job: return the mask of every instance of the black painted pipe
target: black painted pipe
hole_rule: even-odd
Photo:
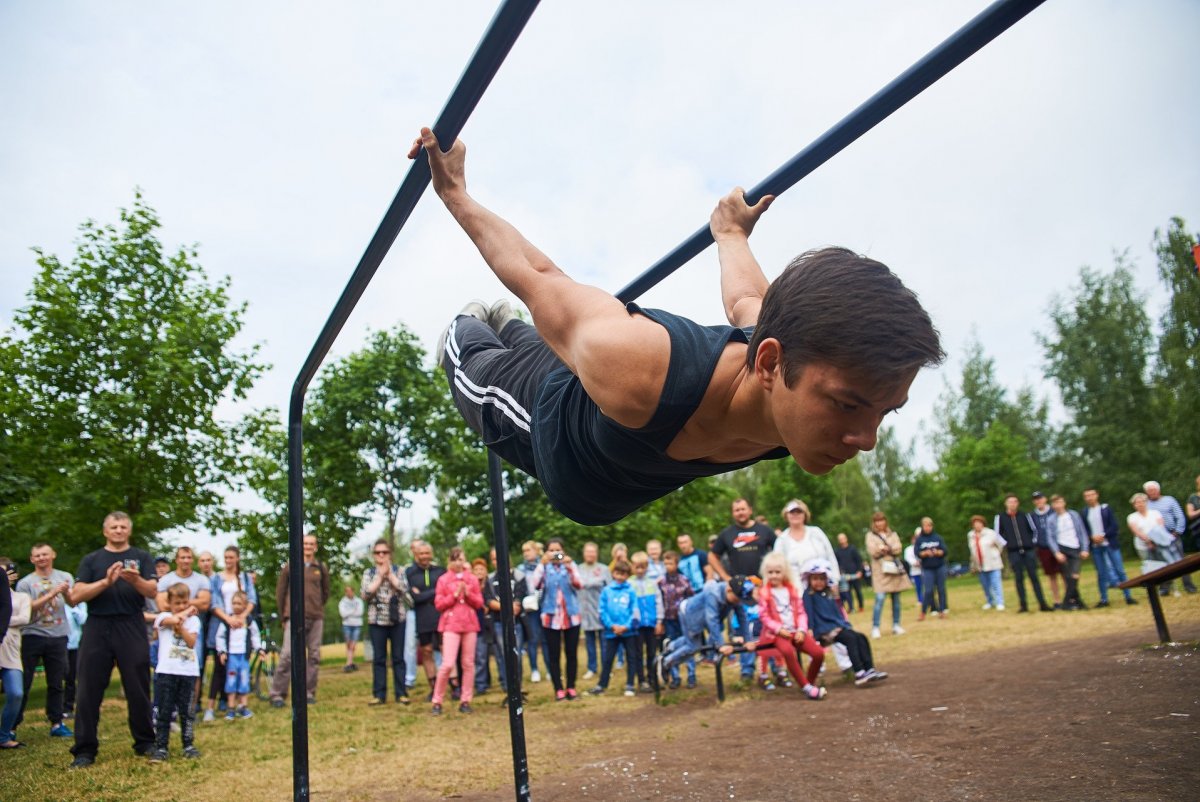
[[[306,390],[345,323],[429,183],[430,173],[428,159],[418,157],[413,163],[320,334],[293,385],[289,408],[288,441],[288,500],[289,560],[293,570],[303,564],[302,547],[304,520],[302,424]],[[433,128],[440,142],[453,143],[538,5],[538,0],[506,0],[497,12]],[[293,798],[298,802],[308,802],[310,797],[304,627],[291,628],[291,674],[292,692]],[[290,621],[304,621],[303,581],[294,572],[290,587]]]
[[[745,194],[746,202],[752,205],[764,196],[781,194],[938,80],[1040,5],[1045,0],[999,0],[979,14],[906,71],[844,118],[766,179]],[[678,247],[649,268],[615,296],[623,302],[633,301],[704,250],[713,243],[711,232],[706,224]]]

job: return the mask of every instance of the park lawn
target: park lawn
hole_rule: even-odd
[[[311,779],[314,799],[365,800],[436,796],[509,787],[512,781],[507,714],[496,691],[478,698],[474,717],[460,716],[449,703],[444,717],[430,718],[427,704],[370,708],[370,668],[364,665],[354,675],[341,673],[342,646],[325,646],[317,706],[309,708]],[[290,798],[292,776],[290,711],[252,702],[257,716],[245,721],[197,724],[197,744],[204,754],[198,762],[180,759],[178,735],[172,735],[172,761],[155,767],[133,754],[124,718],[125,706],[112,687],[101,712],[101,750],[96,765],[87,771],[68,771],[70,740],[51,739],[38,713],[44,702],[44,684],[35,681],[26,721],[17,734],[29,747],[0,755],[5,798],[42,802],[54,800],[194,802]],[[902,623],[909,633],[901,638],[890,635],[890,606],[884,608],[884,637],[872,642],[880,668],[938,655],[962,655],[1066,640],[1139,632],[1148,644],[1157,638],[1144,591],[1137,593],[1138,606],[1126,607],[1119,593],[1111,595],[1112,608],[1091,611],[1018,614],[1011,581],[1005,583],[1007,611],[981,611],[982,593],[976,580],[969,576],[950,581],[950,616],[917,623],[914,594],[906,592]],[[575,768],[590,747],[620,739],[620,729],[589,730],[589,717],[628,714],[630,735],[653,725],[655,709],[652,697],[624,698],[618,693],[569,704],[555,704],[548,680],[535,685],[527,683],[526,729],[532,780]],[[668,693],[667,700],[716,709],[711,668],[701,668],[701,689]],[[1162,600],[1169,624],[1200,621],[1200,594]],[[727,708],[767,694],[759,689],[738,689],[734,682]],[[1091,604],[1097,600],[1094,571],[1085,571],[1083,597]],[[870,596],[867,612],[851,615],[857,629],[870,631]],[[832,694],[848,692],[837,675],[826,672]],[[663,742],[687,737],[677,726],[662,729]],[[412,698],[422,699],[427,689],[421,679]],[[592,681],[580,681],[581,691]]]

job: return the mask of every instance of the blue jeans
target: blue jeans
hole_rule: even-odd
[[[410,689],[416,685],[417,663],[417,644],[418,638],[416,630],[416,616],[414,610],[409,610],[406,617],[404,646],[405,686]]]
[[[682,626],[678,619],[668,619],[664,621],[665,629],[665,635],[669,642],[669,645],[673,645],[674,641],[683,636]],[[696,675],[695,659],[689,655],[686,659],[686,665],[689,678],[695,679]],[[678,680],[680,676],[678,665],[672,665],[668,672],[671,678]]]
[[[397,699],[406,694],[405,678],[407,667],[404,658],[406,635],[406,627],[404,621],[393,624],[369,624],[368,631],[373,651],[372,672],[372,693],[377,700],[384,701],[387,697],[387,680],[389,661],[393,676],[393,693]],[[391,649],[390,660],[388,653],[389,644]]]
[[[636,663],[637,645],[637,634],[627,634],[603,639],[602,670],[598,687],[607,688],[611,676],[618,645],[624,645],[626,657],[626,689],[633,689]]]
[[[507,678],[507,670],[505,662],[506,656],[504,650],[504,638],[503,625],[501,621],[492,622],[493,642],[490,646],[492,654],[495,658],[497,665],[497,673],[500,686],[507,691],[508,687]],[[520,669],[520,657],[523,646],[522,628],[518,620],[514,628],[515,642],[515,648],[517,655],[517,665]]]
[[[539,614],[535,612],[526,612],[522,617],[521,621],[525,631],[525,645],[532,671],[538,671],[537,655],[540,650],[548,668],[549,660],[548,646],[545,642]]]
[[[994,607],[1003,605],[1003,597],[1001,575],[1001,570],[996,569],[987,571],[980,571],[978,575],[979,580],[984,592],[986,602]]]
[[[587,671],[594,673],[598,670],[598,659],[601,648],[601,644],[603,636],[603,630],[590,630],[584,632],[585,647],[587,654]]]
[[[948,572],[947,567],[944,563],[936,568],[924,568],[922,572],[926,592],[922,602],[922,612],[928,609],[941,612],[948,608],[946,596],[946,584]],[[936,608],[934,598],[936,594]]]
[[[481,694],[490,687],[491,679],[489,664],[490,645],[484,631],[480,631],[476,640],[476,646],[474,658],[475,662],[475,678],[474,682],[476,693]]]
[[[21,707],[24,694],[23,673],[20,669],[5,668],[0,670],[0,678],[5,696],[5,703],[0,718],[0,743],[15,740],[14,730]]]
[[[924,600],[924,596],[923,577],[921,573],[910,574],[910,578],[913,584],[916,593],[918,604],[923,604]]]
[[[1093,545],[1092,556],[1095,562],[1098,575],[1100,599],[1105,602],[1108,598],[1108,590],[1110,586],[1114,587],[1127,579],[1120,550],[1106,545]],[[1125,589],[1124,594],[1127,599],[1132,598],[1130,589]]]
[[[899,626],[901,618],[901,611],[900,592],[892,592],[890,593],[876,593],[873,614],[873,628],[879,628],[882,616],[884,601],[885,597],[890,595],[891,599],[893,626]]]

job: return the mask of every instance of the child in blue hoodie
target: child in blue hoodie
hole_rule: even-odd
[[[886,679],[887,673],[875,670],[870,645],[866,637],[853,629],[841,606],[837,593],[829,589],[829,578],[834,571],[827,561],[822,559],[812,559],[804,566],[801,579],[807,586],[803,599],[811,635],[825,647],[839,642],[846,648],[854,671],[855,684],[861,686]]]
[[[624,645],[626,656],[626,680],[624,696],[635,696],[634,683],[638,637],[639,613],[636,595],[628,580],[631,574],[631,568],[628,562],[621,560],[613,564],[611,571],[613,581],[602,590],[599,601],[600,620],[603,627],[602,670],[599,684],[588,691],[592,696],[604,693],[609,682],[618,646]]]
[[[649,572],[650,560],[648,552],[640,551],[633,554],[631,558],[633,576],[630,580],[630,585],[633,589],[637,600],[639,624],[637,629],[638,641],[636,662],[637,670],[638,690],[644,693],[653,692],[648,681],[653,675],[658,649],[658,640],[664,631],[664,607],[662,595],[657,582],[657,577],[652,577]]]
[[[679,608],[679,620],[683,633],[681,637],[670,640],[656,664],[656,673],[660,687],[664,687],[666,677],[674,667],[701,649],[707,632],[707,644],[726,656],[733,652],[733,645],[725,643],[722,635],[723,621],[734,609],[740,610],[744,602],[754,604],[757,592],[754,584],[744,576],[735,575],[727,581],[711,580],[705,583],[700,593],[682,601]],[[747,649],[753,650],[756,644],[748,641],[747,615],[737,615],[736,634],[732,639],[734,643],[744,643]]]

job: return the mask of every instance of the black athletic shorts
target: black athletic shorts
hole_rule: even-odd
[[[455,404],[471,429],[481,436],[485,444],[505,460],[535,477],[536,473],[531,442],[532,413],[539,388],[548,374],[564,366],[531,325],[519,320],[510,321],[499,336],[486,324],[471,316],[461,315],[452,323],[447,332],[442,366],[447,374]]]

